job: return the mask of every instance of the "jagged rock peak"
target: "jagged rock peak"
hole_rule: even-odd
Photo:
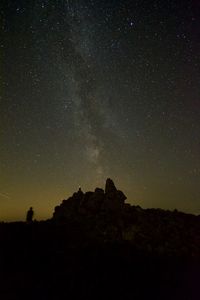
[[[113,193],[114,191],[114,194],[117,190],[115,186],[113,181],[111,180],[113,179],[107,178],[105,188],[105,193],[109,194],[107,193]]]
[[[108,211],[111,212],[121,212],[125,206],[124,207],[124,202],[126,199],[126,197],[121,190],[117,190],[112,180],[108,178],[105,185],[105,193],[103,189],[97,187],[94,192],[89,191],[85,193],[80,189],[71,196],[68,200],[64,200],[60,205],[55,207],[55,210],[53,216],[54,219],[75,218],[80,215],[96,215],[102,212]]]

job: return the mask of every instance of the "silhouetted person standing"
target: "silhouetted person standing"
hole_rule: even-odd
[[[32,207],[30,207],[30,208],[27,212],[26,220],[29,224],[30,223],[34,220],[33,219],[34,212]]]

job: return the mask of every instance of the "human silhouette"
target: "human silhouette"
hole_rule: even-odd
[[[26,221],[29,223],[31,223],[33,220],[32,221],[34,213],[32,206],[31,208],[30,206],[30,208],[27,212]]]

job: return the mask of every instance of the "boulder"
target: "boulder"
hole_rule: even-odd
[[[115,186],[113,181],[109,178],[106,180],[105,191],[106,194],[115,193],[117,190]]]
[[[124,202],[126,199],[126,197],[122,191],[118,190],[117,189],[115,186],[113,181],[109,178],[106,180],[105,191],[105,201],[103,207],[104,210],[119,211],[123,208],[124,204]]]

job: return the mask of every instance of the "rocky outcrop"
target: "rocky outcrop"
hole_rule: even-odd
[[[184,255],[199,257],[200,239],[200,216],[196,216],[176,211],[167,211],[160,209],[144,209],[139,206],[136,206],[125,203],[126,197],[123,192],[117,189],[111,179],[107,179],[104,190],[100,188],[85,193],[80,189],[67,200],[63,200],[61,204],[55,208],[52,221],[60,224],[64,219],[64,226],[70,229],[71,236],[78,241],[83,239],[84,241],[91,240],[92,242],[97,241],[101,243],[108,242],[114,242],[118,241],[128,243],[141,251],[146,251],[158,254],[177,255],[179,256]]]
[[[96,188],[94,192],[88,191],[90,192],[83,193],[81,189],[79,188],[78,192],[74,193],[71,197],[66,200],[62,201],[61,205],[55,207],[55,210],[53,215],[53,219],[63,219],[71,217],[77,215],[97,214],[103,211],[112,212],[120,212],[125,206],[124,201],[125,203],[126,197],[122,191],[118,190],[115,186],[113,181],[109,178],[107,178],[105,186],[105,191],[100,188]]]
[[[117,190],[115,186],[113,181],[109,178],[106,180],[105,191],[106,194],[112,193],[115,193]]]
[[[116,188],[113,182],[109,177],[106,181],[105,192],[105,197],[104,208],[113,211],[113,210],[116,211],[124,208],[124,202],[126,199],[126,197],[122,191],[116,189]]]

